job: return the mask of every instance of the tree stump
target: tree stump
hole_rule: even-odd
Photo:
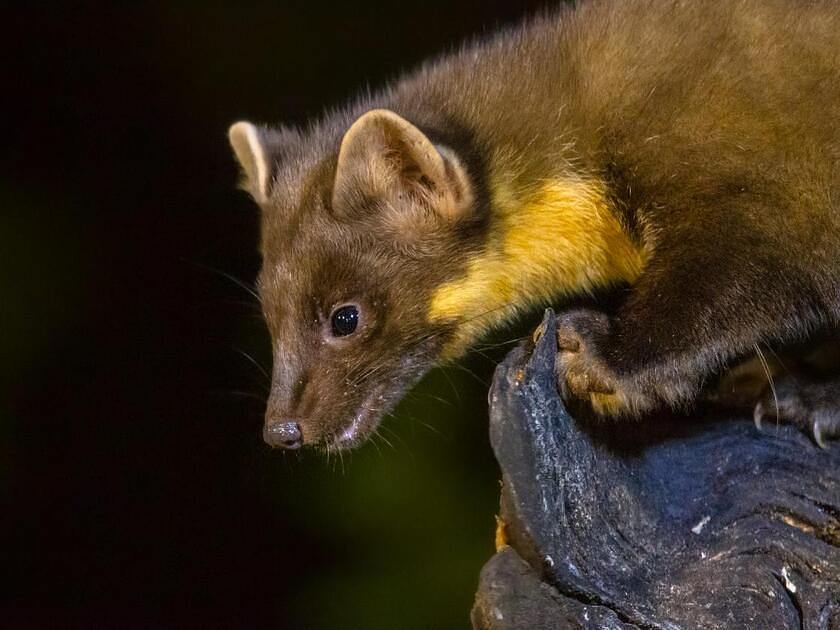
[[[471,620],[476,629],[547,628],[840,628],[840,443],[821,450],[795,427],[781,426],[757,430],[751,418],[678,418],[658,424],[597,424],[571,418],[558,395],[554,380],[555,338],[545,333],[533,348],[519,347],[497,368],[490,396],[490,438],[502,472],[501,516],[508,541],[483,568]],[[555,330],[554,314],[546,312],[545,330]]]

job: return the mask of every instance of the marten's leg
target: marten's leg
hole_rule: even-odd
[[[828,439],[840,437],[840,378],[827,381],[813,381],[788,375],[774,382],[774,387],[767,389],[754,408],[754,420],[760,429],[764,423],[778,421],[796,424],[809,433],[818,445],[825,448]]]
[[[587,400],[596,412],[605,416],[637,416],[664,404],[676,407],[694,400],[705,381],[734,357],[743,356],[763,342],[800,337],[832,316],[831,307],[816,282],[788,263],[778,247],[763,246],[755,234],[741,243],[736,227],[723,237],[699,224],[693,232],[671,233],[671,240],[658,243],[656,254],[613,316],[593,311],[573,311],[560,316],[558,324],[558,384],[564,397]]]
[[[782,349],[766,349],[752,358],[739,363],[728,370],[703,392],[703,401],[717,407],[752,414],[758,428],[786,421],[795,424],[811,435],[818,445],[825,447],[827,439],[840,437],[840,330],[818,335],[806,344]]]

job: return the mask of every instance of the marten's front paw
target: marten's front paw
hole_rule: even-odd
[[[608,317],[602,313],[585,310],[579,310],[560,315],[557,326],[558,354],[555,368],[559,391],[566,401],[576,399],[588,402],[597,414],[607,416],[616,416],[630,414],[642,395],[630,386],[626,379],[620,378],[606,363],[598,351],[598,344],[608,338],[610,325]]]
[[[821,382],[798,382],[792,376],[775,381],[775,397],[772,390],[768,390],[756,405],[754,411],[754,421],[760,429],[764,420],[779,420],[795,424],[811,435],[815,442],[822,448],[826,448],[827,440],[840,437],[840,380]]]

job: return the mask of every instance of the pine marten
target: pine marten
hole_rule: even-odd
[[[303,129],[234,123],[228,136],[244,172],[244,186],[262,208],[260,295],[273,343],[274,367],[264,433],[269,444],[292,449],[307,443],[338,450],[361,444],[408,389],[435,364],[459,357],[490,330],[563,297],[588,294],[605,287],[624,287],[612,310],[578,309],[559,316],[557,377],[564,398],[586,401],[601,416],[633,419],[660,407],[686,405],[727,364],[764,344],[797,340],[840,320],[840,3],[826,1],[760,0],[637,0],[624,2],[593,1],[544,16],[426,64],[385,89],[359,99]],[[820,442],[840,430],[838,385],[829,383],[819,390],[778,387],[781,414],[808,426]],[[772,403],[756,400],[757,417]]]

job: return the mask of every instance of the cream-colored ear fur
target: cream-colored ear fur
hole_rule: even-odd
[[[249,189],[257,201],[265,201],[268,197],[269,167],[266,157],[266,150],[260,132],[252,123],[245,121],[235,122],[230,128],[228,132],[230,143],[239,162],[247,177]]]
[[[333,207],[341,208],[342,204],[359,196],[402,197],[405,192],[422,195],[441,216],[455,219],[462,210],[470,205],[472,199],[467,176],[462,166],[452,151],[444,147],[437,147],[415,126],[392,111],[377,108],[366,113],[355,121],[344,135],[339,151],[333,195]]]

